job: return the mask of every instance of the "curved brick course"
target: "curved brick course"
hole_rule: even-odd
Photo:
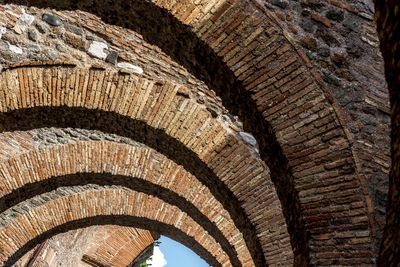
[[[115,226],[109,226],[105,227],[101,227],[95,232],[92,246],[88,250],[83,256],[86,261],[94,261],[104,265],[119,267],[126,267],[131,263],[150,246],[152,246],[157,236],[148,231],[140,229]]]
[[[205,81],[221,98],[225,106],[234,113],[239,113],[246,129],[250,129],[259,142],[261,156],[269,166],[286,215],[294,249],[298,254],[295,258],[298,264],[306,264],[310,259],[313,264],[323,265],[340,264],[370,264],[373,259],[369,217],[373,208],[366,206],[370,204],[368,190],[363,177],[359,176],[348,132],[344,127],[340,112],[320,82],[291,44],[288,37],[253,1],[217,1],[212,5],[201,3],[197,4],[203,12],[194,20],[189,19],[187,23],[190,27],[184,27],[169,17],[164,11],[144,2],[129,6],[143,13],[150,12],[158,21],[147,20],[145,24],[136,25],[134,17],[127,21],[111,15],[109,9],[102,9],[100,4],[87,6],[82,1],[71,6],[65,3],[52,1],[51,5],[63,8],[78,8],[94,12],[107,21],[136,29],[148,40],[157,45],[196,76]],[[184,51],[175,49],[179,46],[178,33],[185,33],[188,40],[201,46],[187,46]],[[154,35],[154,25],[159,25],[161,17],[168,22],[164,25],[174,25],[167,30],[172,32]],[[180,3],[165,6],[178,18],[182,18],[180,12],[188,12],[192,9],[180,9]],[[121,17],[128,7],[120,3],[115,3],[113,12]],[[198,64],[201,60],[199,55],[208,59],[207,64]],[[49,5],[48,1],[34,1],[42,5]],[[233,23],[234,19],[241,17],[237,21],[247,20],[242,23]],[[346,258],[339,256],[347,250]],[[189,35],[191,29],[197,36]],[[353,206],[353,202],[361,204]],[[339,262],[332,259],[339,258]],[[220,70],[225,70],[222,75]],[[200,40],[204,41],[202,46]]]
[[[213,238],[207,234],[204,229],[183,212],[176,207],[165,203],[159,199],[155,197],[122,188],[114,187],[79,187],[61,188],[50,193],[39,196],[18,205],[20,211],[12,211],[3,213],[0,231],[2,252],[1,250],[0,258],[3,263],[28,242],[34,239],[47,231],[72,221],[99,216],[129,216],[142,218],[168,225],[178,229],[184,234],[192,238],[210,253],[216,259],[209,262],[221,266],[232,266],[227,255]],[[23,207],[31,207],[29,211],[23,210]]]
[[[160,237],[158,235],[146,230],[130,227],[111,225],[104,225],[102,226],[93,226],[82,229],[74,230],[68,232],[59,234],[45,241],[38,252],[37,248],[28,252],[15,263],[15,267],[24,267],[31,261],[32,267],[51,266],[81,266],[85,263],[96,265],[108,266],[125,267],[132,263],[141,253],[148,251],[152,251],[154,241]],[[32,264],[32,258],[35,253],[38,253],[35,261]]]
[[[105,22],[129,28],[140,33],[147,42],[159,46],[161,50],[216,92],[225,107],[243,121],[245,129],[254,134],[258,142],[261,158],[268,166],[281,203],[274,215],[270,216],[261,203],[276,202],[275,192],[262,190],[271,187],[269,175],[261,163],[257,163],[261,167],[246,168],[252,164],[244,159],[253,155],[245,146],[233,145],[240,143],[216,124],[215,129],[208,132],[209,125],[213,123],[212,114],[202,113],[200,107],[185,98],[185,93],[162,83],[136,94],[123,85],[136,83],[134,75],[121,74],[108,76],[110,72],[97,69],[19,67],[5,71],[0,81],[7,90],[0,92],[3,96],[2,109],[6,116],[29,107],[69,106],[117,112],[122,115],[133,114],[132,118],[144,121],[150,126],[162,129],[194,151],[219,177],[243,204],[243,208],[255,227],[268,264],[299,265],[356,265],[373,264],[375,257],[372,246],[374,222],[372,204],[365,175],[361,173],[357,155],[340,107],[310,63],[303,51],[293,44],[292,36],[260,3],[252,1],[139,1],[129,4],[124,1],[117,1],[107,9],[102,7],[103,1],[92,1],[89,5],[84,2],[44,1],[29,1],[43,7],[49,6],[65,9],[81,9],[99,15]],[[285,216],[287,226],[280,236],[276,232],[266,237],[268,224],[278,213],[278,221],[284,226],[282,212]],[[81,75],[83,84],[71,87],[68,78]],[[96,86],[112,76],[115,82],[98,91]],[[167,126],[156,114],[170,112]],[[198,138],[189,140],[195,129],[201,129]],[[314,15],[314,20],[328,26],[328,21]],[[37,77],[35,71],[39,71],[39,84],[44,84],[44,90],[31,77]],[[241,171],[248,174],[245,179],[236,173]],[[170,101],[171,106],[156,105]],[[182,98],[176,102],[174,97],[175,93]],[[148,102],[138,101],[143,96]],[[68,90],[62,90],[65,81]],[[139,96],[133,102],[130,96]],[[177,115],[181,111],[185,116]],[[21,3],[27,1],[11,1]]]
[[[243,265],[252,265],[251,256],[240,232],[235,226],[229,214],[205,186],[200,183],[195,177],[176,164],[154,151],[145,147],[137,147],[105,141],[81,141],[73,144],[44,146],[40,148],[12,158],[0,164],[1,182],[1,195],[0,207],[3,212],[7,206],[13,206],[27,198],[53,190],[60,186],[83,185],[83,184],[122,185],[135,190],[149,194],[156,192],[163,201],[177,206],[184,211],[213,235],[216,240],[221,243],[224,249],[231,252],[227,252]],[[217,225],[212,224],[217,221]]]
[[[102,126],[101,130],[113,130],[113,122],[106,124],[101,121],[105,114],[87,124],[76,117],[71,117],[76,111],[67,109],[65,114],[60,110],[47,112],[47,114],[36,119],[28,119],[28,117],[35,114],[35,110],[27,110],[27,114],[20,119],[13,118],[13,113],[31,107],[84,107],[90,109],[82,114],[87,118],[91,109],[103,110],[120,114],[125,118],[138,120],[143,126],[123,130],[133,139],[143,136],[142,142],[149,143],[152,138],[148,130],[142,131],[142,127],[158,128],[191,151],[211,169],[220,180],[233,192],[242,203],[244,209],[255,226],[256,232],[265,251],[279,250],[290,256],[290,250],[282,212],[279,208],[279,202],[265,167],[257,158],[255,152],[246,147],[245,142],[221,123],[218,119],[213,119],[208,111],[176,93],[180,86],[167,83],[156,82],[131,75],[126,75],[110,71],[64,67],[41,67],[9,69],[2,73],[3,100],[1,104],[3,129],[8,131],[21,129],[42,127],[39,125],[56,126],[60,123],[70,125],[72,120],[79,124],[74,127],[81,128]],[[229,212],[240,212],[229,198],[223,195],[225,205],[230,206]],[[242,231],[251,225],[233,215],[234,220],[243,226],[238,226]],[[62,83],[51,83],[53,75],[66,78]],[[168,150],[164,152],[176,159],[177,151],[169,152],[168,144],[164,144]],[[257,206],[251,201],[255,198],[269,205]],[[215,182],[209,179],[210,187],[218,191]],[[17,102],[10,101],[14,96],[23,97]],[[183,158],[180,164],[186,167],[189,162]],[[270,259],[278,260],[280,254],[273,254]],[[159,151],[160,145],[157,141],[153,147]],[[199,174],[205,175],[202,169]],[[17,76],[24,80],[16,80]],[[32,83],[28,82],[32,76]],[[138,136],[131,133],[138,132]],[[270,224],[263,224],[268,220]],[[117,91],[118,101],[115,95]]]

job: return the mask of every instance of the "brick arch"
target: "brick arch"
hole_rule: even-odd
[[[55,191],[41,195],[15,206],[16,210],[2,214],[2,223],[0,228],[1,244],[0,261],[8,267],[16,259],[12,256],[27,245],[32,240],[36,242],[40,236],[49,237],[61,232],[97,224],[112,224],[138,227],[157,231],[170,236],[174,232],[174,238],[180,240],[188,239],[185,243],[211,264],[217,266],[232,266],[229,258],[218,243],[199,225],[195,222],[185,213],[175,206],[170,205],[155,197],[121,187],[109,187],[88,186],[84,187],[72,187],[60,188]],[[99,221],[104,217],[116,216],[111,220]],[[86,224],[80,224],[79,220],[86,220]],[[130,220],[136,223],[130,225]]]
[[[93,245],[83,254],[83,259],[87,261],[93,261],[107,266],[124,267],[128,266],[133,262],[134,262],[144,253],[150,249],[152,250],[154,242],[159,238],[159,235],[146,230],[129,227],[113,226],[106,227],[100,227],[95,231]]]
[[[36,195],[51,191],[60,187],[92,184],[103,185],[120,185],[133,190],[151,195],[156,195],[166,203],[176,206],[186,213],[213,236],[230,257],[233,264],[238,265],[254,265],[250,252],[241,233],[236,227],[230,215],[223,206],[202,183],[180,166],[155,151],[143,146],[136,146],[116,143],[108,141],[81,141],[76,143],[55,145],[53,144],[18,155],[14,156],[0,165],[1,180],[0,205],[0,212]],[[218,224],[213,223],[218,220]]]
[[[237,226],[244,235],[248,243],[253,243],[251,251],[253,258],[261,259],[266,258],[269,264],[285,261],[292,262],[292,253],[286,227],[278,198],[269,177],[268,170],[241,138],[221,122],[218,118],[214,118],[206,109],[176,93],[180,87],[163,81],[156,82],[132,75],[126,75],[107,70],[73,68],[65,66],[55,67],[13,68],[2,73],[0,92],[2,96],[0,121],[3,131],[27,130],[43,127],[67,127],[93,129],[119,134],[144,143],[166,155],[189,170],[207,186],[231,214]],[[257,238],[261,244],[263,252],[257,249]],[[59,82],[53,82],[53,77],[61,77]],[[119,100],[113,94],[118,88]],[[99,87],[96,82],[98,78],[102,81]],[[260,206],[256,203],[269,203]],[[153,106],[157,112],[152,111]]]
[[[177,18],[145,1],[132,5],[116,2],[113,7],[123,6],[119,11],[101,8],[102,1],[93,1],[89,7],[83,1],[72,4],[61,2],[34,1],[36,4],[61,8],[80,8],[98,14],[106,21],[137,30],[151,42],[157,45],[215,90],[229,109],[235,114],[239,114],[244,123],[246,129],[254,133],[260,145],[261,156],[270,168],[284,209],[294,249],[296,262],[301,265],[310,262],[308,248],[311,249],[312,264],[329,265],[334,263],[329,252],[333,250],[346,256],[342,264],[353,264],[370,263],[372,257],[370,245],[369,198],[363,181],[358,175],[350,138],[342,125],[340,111],[323,88],[323,84],[308,68],[307,63],[290,43],[290,36],[271,21],[262,9],[252,1],[231,1],[195,2],[173,2],[153,1],[158,5],[170,10]],[[145,23],[139,17],[144,14],[150,14]],[[243,22],[244,27],[238,27],[237,22]],[[340,194],[335,193],[339,189],[346,189]],[[124,12],[132,12],[126,17]],[[185,44],[180,40],[184,36]],[[356,208],[351,202],[357,203]]]
[[[141,262],[152,254],[156,240],[160,238],[159,234],[142,229],[124,226],[114,225],[95,225],[58,234],[46,240],[36,247],[23,255],[14,265],[18,267],[23,267],[34,261],[33,266],[79,266],[87,262],[91,266],[102,266],[125,267],[129,266],[133,263]],[[33,257],[35,253],[38,257]]]

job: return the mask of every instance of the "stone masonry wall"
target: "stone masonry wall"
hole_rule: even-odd
[[[194,99],[198,104],[204,104],[213,117],[223,120],[226,111],[212,89],[223,99],[223,103],[231,112],[240,116],[245,127],[255,135],[260,147],[259,155],[269,167],[284,210],[296,263],[324,265],[341,264],[373,264],[374,256],[370,248],[370,237],[379,232],[385,198],[383,191],[388,164],[384,150],[388,129],[383,126],[388,112],[385,91],[380,86],[381,77],[374,76],[383,65],[376,50],[369,5],[332,0],[328,2],[312,1],[271,1],[266,12],[255,5],[256,1],[221,1],[213,8],[203,1],[185,1],[187,9],[182,8],[182,2],[154,1],[194,28],[187,28],[166,15],[162,18],[168,22],[160,30],[164,33],[154,35],[153,19],[146,26],[124,16],[124,10],[111,14],[108,10],[85,7],[111,22],[137,29],[180,64],[170,63],[168,59],[153,46],[148,51],[140,47],[150,47],[139,38],[124,39],[130,32],[120,28],[107,26],[90,14],[78,12],[44,12],[33,8],[28,11],[36,17],[33,21],[49,23],[51,30],[42,36],[47,45],[38,40],[39,48],[61,52],[50,62],[76,52],[78,64],[62,61],[64,65],[92,65],[86,76],[89,80],[104,74],[101,70],[116,67],[123,76],[134,72],[153,80],[157,77],[185,84],[188,90],[177,91],[178,97]],[[7,84],[14,84],[14,78],[19,77],[20,88],[29,88],[28,80],[36,76],[36,67],[21,68],[32,54],[25,46],[34,42],[34,34],[29,32],[31,18],[18,6],[3,8],[7,18],[1,33],[5,36],[3,44],[8,54],[24,56],[15,60],[5,59],[4,70],[10,74]],[[30,90],[4,90],[6,110],[12,107],[29,107],[35,100],[24,93]],[[68,45],[68,29],[72,24],[86,30],[83,35],[71,30],[78,37]],[[195,10],[193,5],[204,8],[204,18],[192,20],[186,15]],[[193,74],[205,80],[211,90],[201,90],[206,88],[178,65],[184,65]],[[241,125],[234,116],[227,115],[229,128],[240,131]],[[151,14],[157,14],[158,9],[144,1],[130,8],[149,8]],[[52,85],[63,80],[61,68],[54,68]],[[149,102],[152,109],[156,99],[161,99],[157,82]],[[367,212],[373,213],[369,200],[369,194],[374,201],[376,221],[371,222]],[[43,91],[44,95],[52,95],[49,105],[60,105],[57,94]],[[232,147],[216,145],[217,154],[231,153]],[[265,208],[252,199],[248,205],[255,209]],[[265,15],[268,11],[280,20],[280,25]],[[60,39],[67,44],[68,50],[60,51]],[[322,78],[322,83],[313,75],[310,70],[316,70]],[[21,95],[21,103],[15,103],[13,94]],[[97,88],[90,81],[89,92],[96,92]],[[231,169],[218,166],[217,170],[227,173]],[[276,254],[267,260],[274,263],[280,255]],[[182,40],[190,40],[187,47],[180,47]],[[139,59],[144,54],[153,56],[145,57],[146,66]],[[28,41],[20,44],[16,40],[23,36]],[[126,56],[118,47],[128,47]],[[163,55],[162,63],[157,64],[158,54]],[[257,146],[255,139],[247,135],[249,141]],[[79,48],[73,47],[83,40],[85,44]],[[47,58],[36,62],[46,65]],[[115,61],[116,52],[123,61]],[[188,115],[181,121],[184,125],[189,119]],[[371,91],[360,89],[372,85]],[[271,251],[264,241],[267,254]],[[232,186],[237,189],[242,180]],[[160,71],[158,65],[168,66]],[[84,107],[92,107],[90,100]],[[347,122],[342,122],[342,111]],[[226,165],[224,160],[215,165]],[[235,151],[237,159],[242,152]],[[262,191],[257,189],[251,197]],[[119,2],[118,9],[126,4]],[[262,227],[266,221],[256,224]],[[267,203],[258,198],[258,203]],[[253,186],[254,178],[248,186]]]
[[[360,160],[361,174],[367,178],[370,194],[373,200],[375,209],[374,215],[376,222],[375,253],[379,249],[381,232],[385,223],[385,213],[387,200],[388,182],[388,176],[390,164],[390,130],[389,126],[390,118],[390,111],[388,90],[383,71],[383,59],[379,49],[379,42],[373,15],[374,7],[371,0],[348,0],[344,1],[334,0],[325,1],[311,0],[288,1],[284,0],[264,0],[267,7],[272,10],[285,29],[289,34],[296,46],[303,50],[308,59],[324,80],[328,89],[334,97],[344,112],[347,127],[353,136],[354,147]]]

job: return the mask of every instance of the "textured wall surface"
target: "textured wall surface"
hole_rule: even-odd
[[[398,22],[400,21],[399,3],[395,1],[375,1],[376,5],[376,13],[379,36],[381,43],[381,48],[385,61],[385,73],[389,88],[392,111],[392,118],[391,122],[392,130],[391,141],[392,165],[390,175],[390,182],[387,221],[379,255],[379,266],[398,266],[400,263],[400,202],[400,153],[399,149],[400,139],[400,103],[399,99],[400,77],[400,49],[399,45],[400,37],[400,26]]]
[[[62,205],[69,199],[79,199],[89,208],[88,195],[105,210],[91,210],[91,215],[119,218],[118,205],[107,210],[100,193],[116,186],[116,191],[142,196],[158,210],[157,214],[120,207],[125,217],[121,221],[142,224],[135,212],[146,215],[153,230],[177,237],[215,265],[238,266],[294,265],[299,266],[374,265],[384,223],[390,162],[389,145],[389,99],[383,72],[383,61],[373,19],[373,7],[370,1],[273,0],[269,1],[242,0],[184,1],[83,1],[16,1],[2,1],[34,6],[2,5],[0,21],[0,124],[2,201],[0,205],[6,230],[14,215],[25,214],[24,205],[40,198],[43,207]],[[61,225],[79,225],[64,217],[61,224],[51,215],[45,230],[11,243],[4,254],[6,258],[37,241]],[[199,231],[194,232],[182,226],[181,220],[190,221]],[[170,215],[161,206],[184,216],[169,222]],[[86,214],[70,214],[85,224]],[[3,231],[3,238],[9,242],[11,232]],[[116,204],[120,200],[111,192]],[[100,187],[87,187],[91,182]]]
[[[30,261],[33,261],[31,266],[38,267],[65,266],[65,267],[106,266],[126,267],[135,260],[137,256],[154,243],[158,235],[152,235],[149,231],[126,227],[116,226],[94,226],[83,229],[75,230],[55,236],[50,239],[45,241],[39,250],[39,246],[25,254],[14,266],[23,267]],[[35,262],[31,259],[36,252],[37,256]]]
[[[315,1],[311,0],[293,1],[272,0],[265,3],[273,10],[275,15],[282,23],[287,31],[306,54],[308,58],[327,85],[327,88],[340,106],[344,114],[346,127],[352,133],[354,148],[360,161],[360,175],[365,176],[374,207],[374,218],[376,222],[374,231],[375,237],[375,250],[379,250],[381,234],[385,222],[388,185],[388,176],[390,164],[390,130],[389,126],[390,118],[389,96],[387,86],[383,72],[383,59],[379,50],[379,44],[374,17],[374,6],[371,0],[351,1]]]

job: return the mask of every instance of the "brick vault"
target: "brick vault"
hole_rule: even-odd
[[[290,1],[284,0],[80,0],[74,1],[52,0],[2,0],[0,7],[0,265],[10,266],[134,266],[135,260],[147,253],[160,234],[169,236],[189,247],[213,266],[374,266],[396,266],[400,264],[398,170],[397,162],[397,90],[399,85],[399,8],[393,0],[374,4],[369,0]],[[392,117],[392,156],[390,150],[390,99],[394,110]]]

